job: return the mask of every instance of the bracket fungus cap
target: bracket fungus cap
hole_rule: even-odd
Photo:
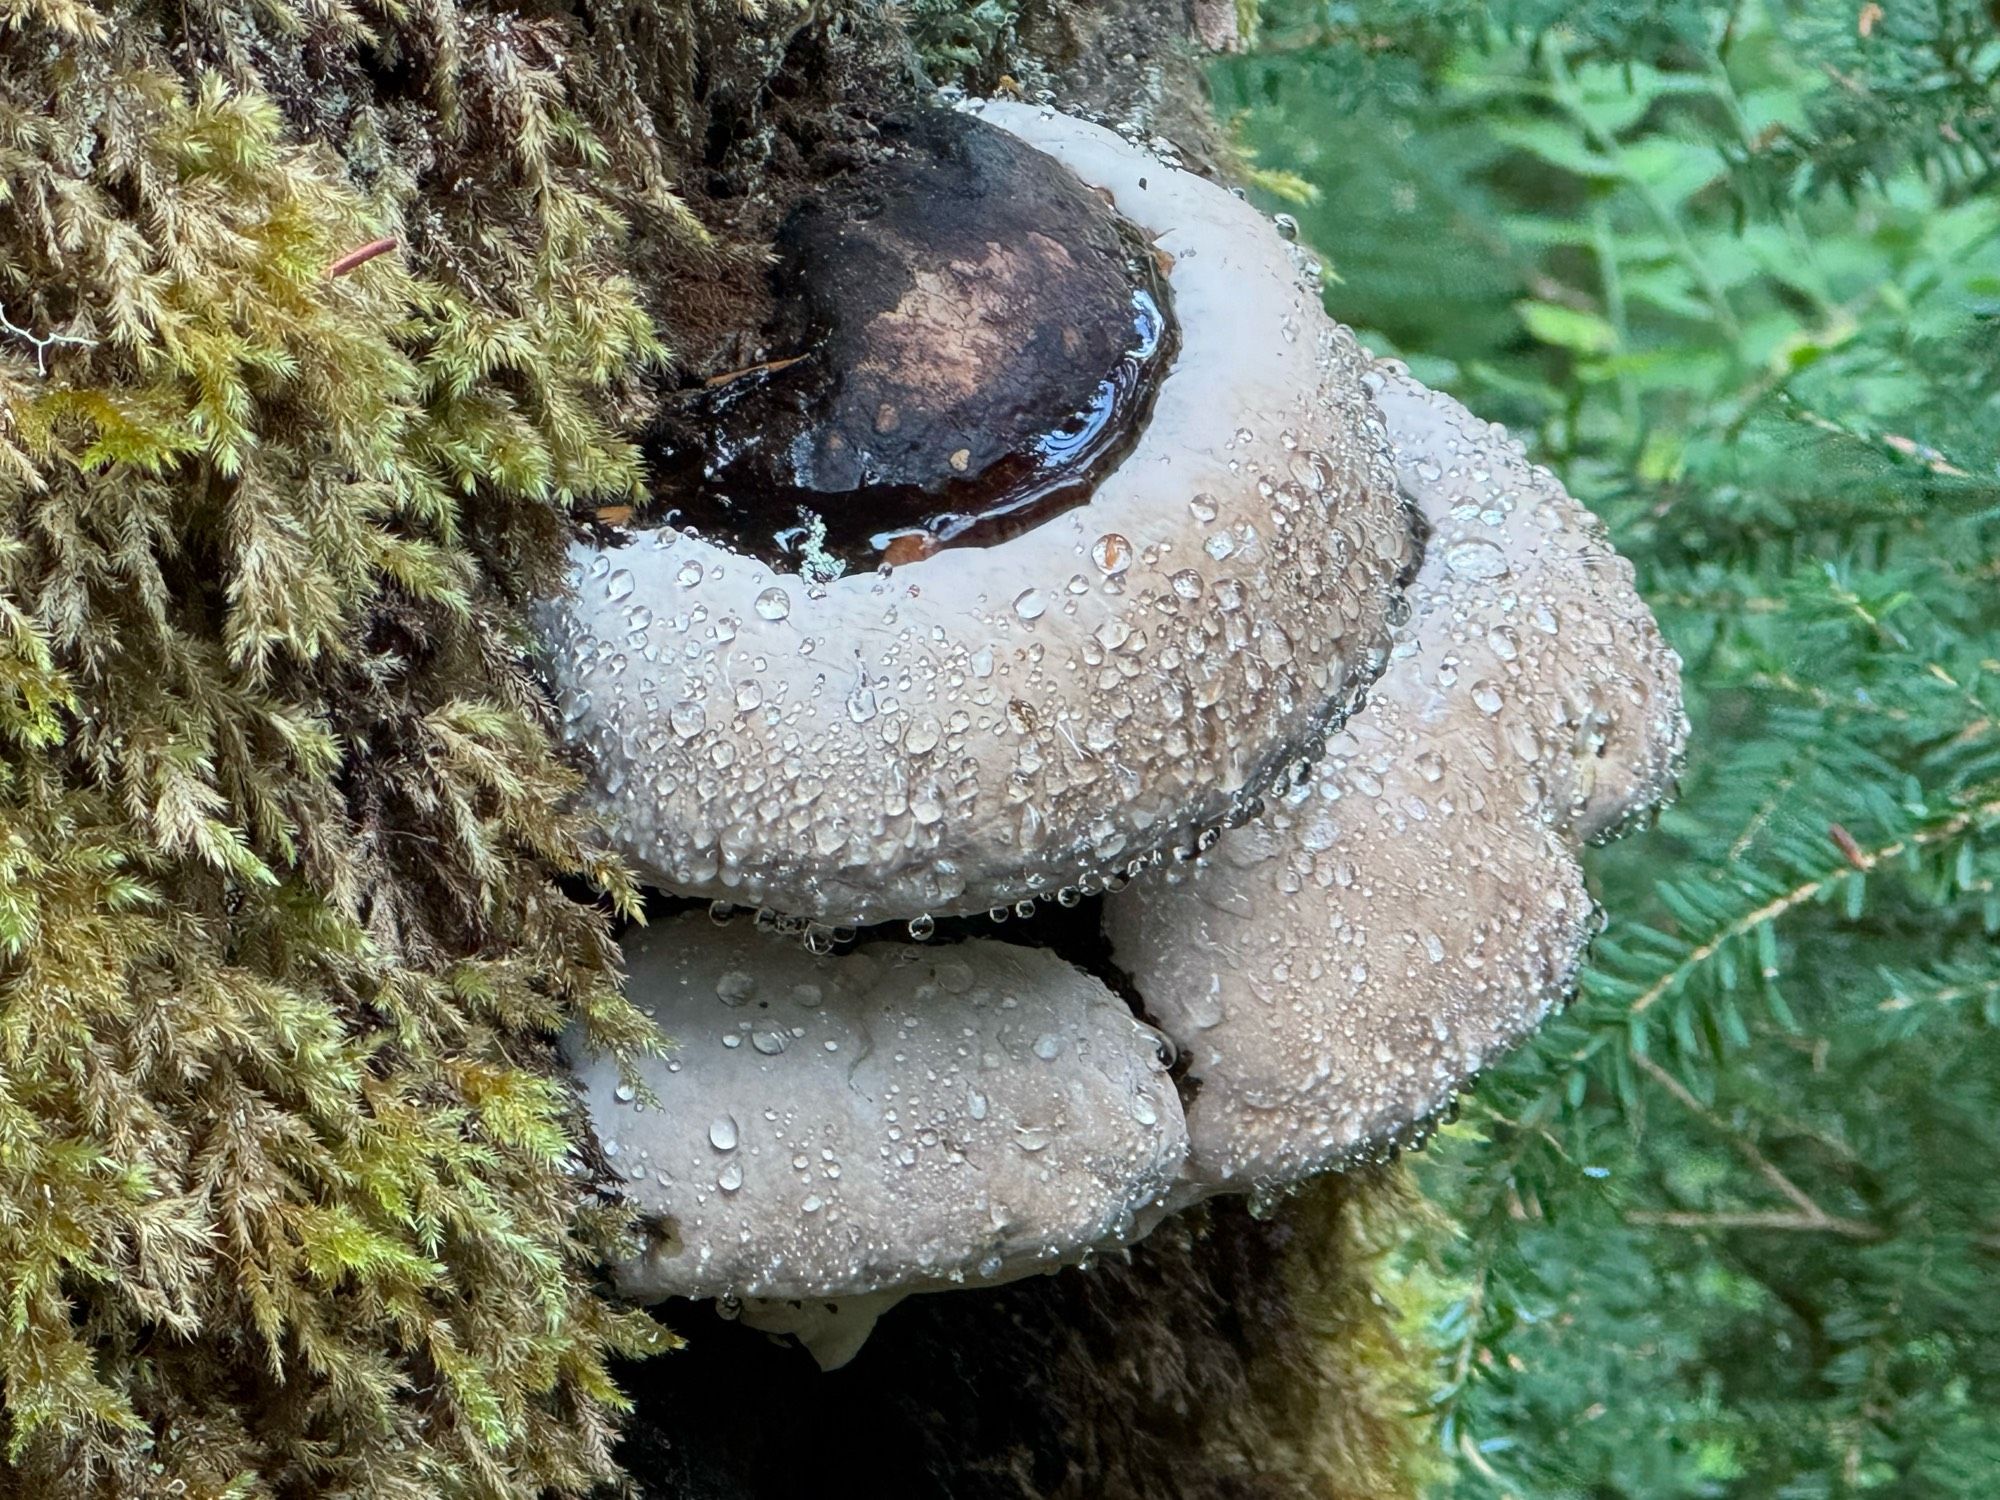
[[[1045,951],[984,940],[955,946],[867,945],[833,959],[752,930],[691,915],[632,933],[625,942],[631,998],[654,1017],[673,1047],[623,1079],[616,1061],[569,1047],[594,1130],[651,1232],[647,1248],[613,1270],[615,1284],[632,1299],[699,1298],[819,1299],[1009,1277],[1056,1266],[1097,1244],[1129,1237],[1135,1216],[1173,1181],[1187,1147],[1179,1101],[1166,1070],[1171,1048],[1097,981]]]
[[[1325,315],[1304,259],[1247,203],[1096,126],[1026,105],[985,104],[977,129],[1009,131],[1107,198],[1162,266],[1181,344],[1131,448],[1082,503],[991,546],[946,546],[919,561],[847,576],[808,578],[667,526],[615,547],[574,544],[575,595],[542,612],[551,681],[568,731],[596,760],[593,796],[619,850],[662,887],[839,925],[980,910],[1105,877],[1241,817],[1341,716],[1381,665],[1391,603],[1413,555],[1408,517],[1370,418],[1359,346]]]
[[[1485,1061],[1526,1033],[1570,988],[1596,919],[1574,851],[1581,839],[1619,827],[1666,795],[1685,735],[1677,663],[1596,520],[1498,429],[1386,364],[1371,376],[1401,477],[1431,532],[1388,668],[1313,776],[1197,866],[1136,884],[1107,903],[1107,931],[1150,1012],[1191,1056],[1190,1157],[1183,1197],[1285,1185],[1386,1144],[1439,1109]]]

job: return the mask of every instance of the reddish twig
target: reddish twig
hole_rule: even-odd
[[[328,266],[326,274],[328,280],[336,279],[349,273],[371,260],[398,248],[399,242],[396,237],[390,236],[372,241],[339,257]]]

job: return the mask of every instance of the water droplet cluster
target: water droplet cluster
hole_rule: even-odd
[[[1098,983],[1043,950],[981,942],[934,948],[870,944],[837,958],[820,957],[744,922],[718,926],[695,914],[634,931],[626,945],[630,994],[673,1044],[664,1057],[643,1062],[639,1089],[611,1062],[569,1045],[594,1128],[630,1199],[661,1227],[646,1251],[615,1271],[620,1288],[635,1297],[826,1297],[932,1280],[944,1284],[1059,1264],[1088,1246],[1132,1234],[1134,1215],[1161,1197],[1187,1150],[1180,1106],[1166,1068],[1173,1049]]]
[[[1350,334],[1325,318],[1306,257],[1245,203],[1094,126],[1020,106],[989,105],[986,115],[1105,189],[1173,265],[1168,277],[1184,340],[1139,443],[1085,503],[995,547],[952,549],[907,565],[812,584],[670,528],[573,550],[574,596],[542,613],[548,672],[569,734],[596,764],[592,795],[627,857],[663,887],[838,924],[1005,908],[1196,851],[1289,783],[1383,663],[1391,605],[1412,558],[1410,526],[1360,380],[1364,358]]]
[[[1213,856],[1111,898],[1106,918],[1116,949],[1155,1018],[1188,1048],[1200,1090],[1189,1107],[1190,1177],[1201,1190],[1270,1190],[1403,1142],[1497,1051],[1519,1038],[1567,993],[1597,918],[1575,856],[1576,845],[1644,812],[1668,793],[1685,733],[1677,665],[1597,521],[1498,429],[1386,365],[1371,376],[1403,482],[1431,533],[1386,669],[1365,707],[1328,740],[1325,760],[1252,826],[1228,836]]]

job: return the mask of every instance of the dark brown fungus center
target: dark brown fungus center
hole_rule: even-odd
[[[1100,198],[1044,154],[967,115],[927,110],[887,121],[885,154],[792,211],[779,233],[773,272],[776,306],[757,365],[716,375],[673,398],[647,440],[654,500],[648,522],[686,526],[775,566],[809,575],[915,560],[944,545],[990,545],[1083,501],[1136,440],[1178,341],[1162,275],[1148,246]]]

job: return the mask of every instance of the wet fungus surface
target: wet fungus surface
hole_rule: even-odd
[[[683,527],[806,578],[920,559],[943,545],[991,545],[1090,497],[1095,481],[1132,449],[1150,414],[1154,392],[1179,343],[1164,278],[1150,248],[1105,202],[1046,156],[966,115],[933,109],[892,117],[883,126],[888,155],[799,204],[780,228],[772,274],[776,313],[757,344],[767,357],[672,398],[646,441],[655,498],[642,521]]]
[[[1167,1066],[1173,1047],[1095,980],[1042,950],[987,941],[940,946],[870,943],[830,958],[735,922],[723,927],[692,913],[636,932],[625,944],[633,997],[679,1045],[648,1079],[656,1098],[645,1100],[611,1060],[578,1056],[576,1070],[603,1147],[632,1202],[660,1217],[645,1251],[613,1273],[621,1289],[636,1297],[832,1298],[924,1281],[993,1280],[1059,1264],[1090,1246],[1129,1235],[1134,1217],[1171,1184],[1186,1153],[1186,1134]]]
[[[1431,534],[1385,673],[1311,776],[1200,864],[1143,881],[1108,903],[1106,930],[1154,1018],[1190,1052],[1190,1073],[1202,1086],[1187,1110],[1193,1153],[1179,1197],[1284,1185],[1346,1161],[1437,1111],[1490,1058],[1519,1038],[1570,991],[1596,917],[1575,853],[1579,844],[1645,812],[1665,795],[1684,736],[1677,665],[1598,522],[1511,441],[1452,401],[1385,365],[1369,375],[1401,476]]]
[[[1576,850],[1631,823],[1667,794],[1685,734],[1677,665],[1598,523],[1500,431],[1367,354],[1323,312],[1312,263],[1241,199],[1093,125],[1026,105],[984,104],[976,115],[904,123],[901,155],[793,221],[785,242],[797,363],[749,372],[686,402],[669,445],[706,442],[700,461],[660,467],[681,508],[575,544],[576,595],[543,611],[551,684],[617,848],[666,893],[761,909],[756,923],[677,917],[629,937],[630,991],[670,1043],[630,1073],[570,1042],[593,1125],[650,1237],[613,1276],[628,1296],[714,1298],[762,1327],[796,1333],[830,1364],[849,1357],[877,1311],[908,1291],[1006,1280],[1134,1240],[1181,1206],[1217,1193],[1276,1191],[1392,1146],[1566,995],[1596,922]],[[1095,970],[965,930],[1046,904],[1092,923]],[[1020,490],[1021,454],[1093,409],[1109,424],[1056,488]],[[742,521],[752,498],[797,516],[806,538]],[[957,524],[995,494],[1009,507]]]
[[[1244,818],[1343,715],[1384,658],[1389,610],[1414,555],[1406,507],[1371,423],[1358,345],[1325,315],[1309,262],[1246,203],[1085,123],[1021,106],[988,106],[986,116],[1104,195],[1163,270],[1181,341],[1131,447],[1082,502],[992,546],[948,546],[909,564],[803,575],[693,530],[658,525],[574,544],[575,597],[543,612],[552,685],[569,732],[597,767],[593,794],[620,851],[662,888],[800,915],[827,927],[971,912],[1098,887],[1168,849],[1192,849]],[[965,274],[953,295],[985,296],[984,271]]]

